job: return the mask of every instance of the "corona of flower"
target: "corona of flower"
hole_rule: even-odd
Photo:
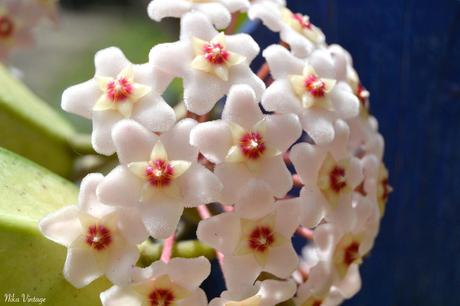
[[[251,70],[249,65],[259,52],[259,47],[248,34],[227,35],[219,34],[205,16],[197,11],[185,15],[181,21],[181,39],[177,42],[157,45],[150,51],[150,63],[154,66],[171,75],[183,78],[184,84],[184,100],[186,108],[190,111],[200,115],[204,114],[210,111],[218,100],[227,94],[231,86],[235,84],[245,84],[251,87],[256,94],[258,100],[266,86]],[[205,86],[207,90],[202,90]]]
[[[169,84],[170,79],[148,64],[140,65],[132,65],[118,48],[113,47],[99,51],[95,57],[96,72],[94,78],[86,82],[70,87],[63,93],[61,105],[64,110],[93,120],[92,144],[98,153],[109,155],[114,153],[115,149],[111,136],[112,127],[123,118],[130,118],[142,124],[151,131],[158,132],[166,131],[175,123],[175,115],[173,109],[159,96]]]
[[[233,204],[238,200],[239,190],[250,180],[254,178],[261,180],[268,184],[275,196],[282,197],[292,188],[292,178],[282,159],[282,154],[301,136],[301,127],[295,115],[290,114],[268,115],[264,116],[259,107],[254,93],[251,88],[245,85],[237,85],[230,90],[226,104],[222,114],[222,120],[213,121],[200,124],[192,130],[190,140],[210,162],[216,163],[215,172],[223,184],[222,201],[228,204]]]
[[[129,277],[132,268],[139,256],[137,245],[147,239],[147,233],[138,214],[133,211],[115,209],[99,202],[96,198],[96,189],[104,177],[99,174],[90,174],[82,182],[79,198],[79,204],[75,206],[67,206],[43,218],[40,222],[40,229],[46,237],[68,248],[67,257],[64,268],[64,277],[73,285],[78,288],[85,286],[104,274],[114,283],[122,285],[130,281]]]
[[[198,151],[189,144],[189,132],[197,123],[191,119],[184,119],[176,124],[172,129],[158,137],[133,120],[124,120],[115,126],[112,133],[114,142],[121,165],[110,172],[100,185],[98,189],[98,196],[101,201],[107,204],[141,210],[144,223],[151,235],[156,238],[165,238],[173,233],[183,212],[184,207],[192,207],[204,203],[209,203],[217,200],[222,186],[216,176],[206,168],[197,163]]]

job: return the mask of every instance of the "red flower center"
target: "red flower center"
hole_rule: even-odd
[[[151,185],[155,187],[161,187],[168,186],[171,182],[173,178],[174,173],[174,169],[167,161],[159,159],[160,160],[150,161],[145,171],[145,173]]]
[[[106,227],[102,225],[91,225],[93,226],[89,226],[87,231],[86,238],[86,243],[92,248],[99,251],[105,249],[111,244],[112,240],[112,236],[110,230]]]
[[[205,57],[210,63],[218,65],[224,64],[229,58],[230,56],[229,52],[225,50],[225,48],[219,43],[208,43],[203,47],[204,49],[204,55]]]
[[[248,132],[243,135],[240,139],[239,145],[243,155],[249,159],[253,159],[253,160],[257,159],[262,156],[266,149],[266,147],[262,137],[258,132]]]
[[[116,102],[122,102],[126,100],[132,93],[133,91],[133,87],[129,80],[125,79],[127,78],[121,77],[123,78],[116,79],[108,83],[107,88],[107,95],[111,101]]]
[[[314,97],[324,97],[326,92],[326,86],[324,82],[320,80],[317,76],[313,75],[309,75],[305,80],[304,83],[305,89]]]
[[[175,299],[175,297],[172,291],[168,289],[155,289],[154,291],[149,294],[149,301],[151,306],[168,306],[173,304]]]
[[[357,87],[356,94],[361,104],[361,105],[364,109],[368,109],[369,100],[369,92],[360,82]]]
[[[13,34],[14,30],[14,24],[12,19],[7,16],[0,16],[0,38],[7,38],[11,36]]]
[[[335,166],[332,170],[329,175],[330,186],[333,191],[337,193],[338,193],[347,186],[345,175],[345,169],[339,166]]]
[[[349,266],[358,259],[360,258],[359,251],[359,243],[354,241],[350,245],[345,248],[344,252],[344,256],[343,260],[346,266]]]
[[[249,246],[252,250],[263,253],[264,252],[274,243],[275,239],[274,234],[269,226],[258,226],[253,230],[249,236],[249,241],[248,239]]]
[[[306,17],[301,14],[297,13],[295,14],[293,14],[293,19],[298,22],[302,29],[306,29],[310,30],[312,25]]]

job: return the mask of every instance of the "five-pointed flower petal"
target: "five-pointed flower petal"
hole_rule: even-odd
[[[150,63],[169,74],[183,78],[184,84],[184,100],[186,108],[190,111],[200,115],[204,114],[210,111],[218,100],[227,94],[231,86],[235,84],[246,84],[253,89],[258,100],[265,88],[264,83],[252,72],[249,65],[259,52],[259,48],[256,42],[247,34],[227,35],[219,34],[205,16],[197,11],[185,15],[181,21],[181,39],[177,42],[157,45],[150,51]]]
[[[298,13],[293,13],[282,4],[274,1],[260,0],[252,4],[248,12],[248,16],[252,19],[261,19],[264,24],[271,30],[275,32],[280,32],[281,39],[288,44],[295,55],[301,58],[306,58],[316,47],[325,45],[325,37],[321,30],[311,23],[309,17]]]
[[[166,238],[174,232],[184,208],[212,202],[218,199],[222,186],[216,176],[206,168],[197,163],[198,151],[188,143],[190,131],[196,124],[196,120],[184,119],[176,124],[171,130],[159,136],[151,133],[136,122],[131,120],[123,120],[115,126],[112,134],[114,142],[121,165],[110,172],[98,188],[98,195],[101,201],[110,205],[121,206],[140,209],[144,223],[150,234],[156,238]]]
[[[48,215],[41,220],[39,226],[41,231],[47,238],[68,248],[67,257],[64,268],[64,277],[73,285],[78,288],[85,286],[97,278],[105,274],[113,283],[122,285],[127,284],[130,280],[128,276],[139,256],[137,245],[147,239],[147,233],[139,215],[134,211],[117,209],[100,203],[96,198],[96,188],[104,178],[101,174],[89,174],[82,182],[78,206],[68,206]]]
[[[282,154],[301,136],[301,126],[296,116],[292,114],[263,115],[259,107],[253,90],[245,85],[234,85],[230,91],[222,115],[222,120],[213,121],[199,124],[192,130],[190,140],[192,145],[198,147],[200,151],[209,161],[216,163],[215,172],[225,186],[222,193],[222,201],[227,204],[234,204],[238,199],[239,192],[249,180],[254,179],[262,180],[269,185],[275,196],[282,197],[292,188],[292,178],[282,158]]]
[[[349,128],[344,121],[338,120],[335,124],[335,140],[326,146],[313,145],[306,143],[301,143],[294,146],[290,153],[290,157],[305,186],[301,189],[301,198],[303,201],[303,213],[302,224],[307,227],[313,227],[317,225],[323,217],[332,222],[343,223],[350,222],[350,217],[352,192],[363,180],[362,166],[359,160],[348,153]]]
[[[203,291],[199,287],[202,282],[210,274],[210,265],[208,260],[203,257],[190,259],[180,258],[174,258],[167,264],[160,261],[155,262],[149,267],[143,270],[137,271],[134,282],[128,286],[123,287],[115,286],[101,293],[101,301],[104,306],[142,306],[146,305],[157,306],[166,306],[170,305],[185,306],[191,305],[196,306],[207,306],[207,299]]]
[[[244,290],[247,286],[252,285],[262,271],[269,272],[280,278],[287,278],[297,266],[298,259],[290,239],[299,224],[299,204],[297,199],[282,200],[274,203],[273,197],[267,196],[270,192],[267,186],[260,182],[252,181],[242,193],[236,212],[227,212],[199,222],[197,237],[203,242],[219,250],[224,256],[224,262],[223,269],[227,285],[230,290]]]
[[[93,120],[92,145],[98,153],[109,155],[114,153],[115,149],[111,136],[112,127],[123,118],[130,118],[140,123],[153,132],[165,132],[175,123],[175,115],[173,110],[163,99],[160,95],[172,79],[148,64],[140,65],[132,65],[118,48],[113,47],[99,51],[95,57],[96,72],[94,78],[86,82],[71,87],[64,91],[62,98],[62,108],[67,111]]]
[[[152,0],[148,7],[148,13],[151,19],[159,22],[166,17],[175,17],[179,18],[191,11],[199,11],[208,17],[213,24],[219,29],[223,29],[229,25],[231,20],[231,13],[242,10],[246,10],[249,5],[249,0]]]
[[[281,46],[275,45],[266,49],[263,54],[269,64],[272,74],[276,80],[265,92],[262,99],[262,104],[266,110],[284,113],[294,113],[298,115],[304,129],[316,144],[324,144],[332,141],[334,137],[334,121],[338,119],[349,119],[357,116],[359,112],[359,100],[351,91],[350,87],[344,82],[339,82],[335,80],[336,75],[330,54],[323,50],[316,50],[306,61],[300,60],[292,55],[289,51]]]
[[[226,291],[222,292],[221,297],[213,299],[208,306],[274,306],[287,300],[295,294],[296,286],[292,280],[285,281],[273,280],[270,279],[259,282],[243,291]]]

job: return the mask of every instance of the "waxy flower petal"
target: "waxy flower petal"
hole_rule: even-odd
[[[115,286],[101,293],[101,301],[104,306],[119,306],[126,305],[139,306],[148,305],[157,306],[176,305],[181,306],[192,305],[194,306],[207,305],[207,300],[203,291],[198,287],[210,273],[210,265],[208,260],[203,257],[190,259],[180,258],[174,258],[167,264],[160,261],[155,262],[149,267],[143,270],[132,284],[123,287]]]
[[[224,254],[224,274],[226,278],[227,285],[230,290],[239,290],[253,283],[262,270],[283,278],[288,277],[296,267],[298,259],[291,243],[290,238],[299,224],[299,202],[295,199],[278,201],[273,207],[273,199],[267,199],[265,205],[272,208],[263,210],[257,214],[256,212],[259,205],[255,205],[252,214],[249,207],[245,207],[249,202],[242,203],[244,207],[236,212],[229,212],[218,215],[200,222],[197,232],[197,236],[201,241],[214,247]],[[250,197],[253,190],[258,185],[256,184],[251,188],[247,189],[243,198]],[[265,187],[266,192],[270,191]]]
[[[104,205],[97,200],[95,192],[97,187],[104,178],[99,174],[90,174],[83,180],[79,198],[79,204],[75,206],[68,206],[43,218],[40,222],[39,227],[43,234],[48,238],[67,247],[68,251],[63,273],[65,278],[76,287],[80,288],[87,285],[97,278],[105,274],[109,280],[117,284],[127,284],[130,280],[127,276],[140,255],[136,245],[147,238],[147,233],[144,226],[139,225],[141,218],[135,212],[120,210]]]
[[[159,69],[174,76],[183,78],[184,84],[184,101],[188,110],[199,115],[209,112],[218,100],[228,93],[231,86],[235,84],[246,84],[251,87],[259,98],[265,88],[264,83],[251,71],[249,64],[259,52],[259,47],[249,35],[245,34],[227,35],[219,34],[212,26],[205,16],[198,12],[193,12],[185,15],[181,21],[181,39],[177,42],[157,45],[150,51],[150,63]],[[205,85],[207,90],[202,90]]]
[[[242,10],[246,10],[249,5],[249,1],[245,0],[168,0],[152,0],[148,7],[148,13],[151,19],[159,22],[166,17],[174,17],[179,18],[183,16],[188,12],[193,11],[199,11],[208,17],[213,24],[219,29],[225,28],[230,24],[231,18],[231,13]]]
[[[212,202],[220,197],[221,184],[215,175],[197,163],[198,151],[189,144],[190,131],[197,123],[191,119],[184,119],[176,124],[172,129],[159,137],[149,132],[135,121],[129,120],[122,121],[114,127],[112,137],[120,159],[121,165],[108,174],[98,188],[98,196],[100,200],[110,205],[129,207],[140,210],[144,223],[150,234],[156,238],[165,238],[171,235],[174,231],[184,208]]]
[[[284,163],[281,154],[287,150],[301,135],[301,129],[297,117],[291,114],[277,115],[263,115],[259,107],[253,90],[245,85],[235,85],[230,91],[222,115],[222,121],[216,121],[200,124],[192,130],[190,138],[191,144],[199,148],[201,153],[212,162],[216,163],[215,172],[224,185],[222,201],[227,204],[234,204],[238,199],[239,192],[249,179],[257,179],[269,184],[275,196],[282,197],[292,188],[292,178]]]
[[[99,51],[95,57],[96,74],[92,80],[70,87],[63,93],[61,105],[64,110],[93,120],[93,127],[92,142],[96,151],[102,154],[109,155],[114,153],[115,149],[110,136],[113,126],[124,118],[130,118],[140,123],[152,132],[163,132],[169,129],[175,122],[175,113],[166,103],[160,95],[164,90],[171,79],[162,72],[155,69],[148,64],[140,65],[132,65],[118,48],[113,47]]]

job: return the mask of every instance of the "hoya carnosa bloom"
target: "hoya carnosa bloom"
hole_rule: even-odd
[[[189,144],[189,138],[190,130],[196,125],[196,121],[189,119],[183,119],[168,131],[159,136],[152,133],[135,121],[125,120],[119,123],[114,127],[112,136],[121,165],[112,170],[98,187],[98,196],[101,201],[110,205],[127,207],[131,209],[140,209],[144,223],[151,235],[156,238],[166,238],[174,232],[185,207],[191,207],[201,204],[216,201],[222,188],[221,184],[215,175],[197,162],[198,150]]]
[[[254,285],[249,286],[242,291],[226,291],[222,292],[221,296],[212,300],[208,306],[275,306],[291,298],[296,293],[296,286],[293,280],[284,281],[268,279],[263,281],[259,281]]]
[[[163,99],[160,95],[168,85],[171,79],[153,67],[149,64],[135,65],[129,62],[120,49],[112,47],[99,51],[95,56],[95,63],[96,71],[93,79],[66,89],[63,94],[61,105],[64,110],[93,120],[92,144],[95,150],[100,154],[111,155],[116,151],[111,136],[111,130],[116,123],[125,118],[129,118],[138,122],[153,132],[165,132],[174,124],[176,118],[173,110]]]
[[[104,177],[100,174],[90,174],[83,179],[81,186],[78,205],[65,207],[44,217],[39,224],[40,230],[47,238],[68,248],[67,256],[63,273],[65,278],[74,286],[78,288],[84,287],[104,274],[112,283],[123,285],[130,281],[129,275],[139,256],[137,245],[143,242],[148,236],[147,232],[141,221],[140,216],[133,210],[122,210],[107,206],[99,202],[96,197],[96,189]]]
[[[353,200],[353,207],[349,222],[338,224],[322,224],[315,230],[314,239],[320,259],[330,264],[332,274],[333,286],[342,294],[344,298],[349,298],[356,294],[360,289],[361,285],[361,280],[359,272],[359,266],[362,262],[364,256],[369,252],[373,245],[375,237],[378,231],[379,219],[380,221],[378,208],[366,198],[356,195]]]
[[[216,28],[221,29],[225,28],[231,23],[231,13],[247,9],[249,6],[249,0],[152,0],[148,7],[148,13],[150,18],[158,22],[167,17],[175,17],[179,18],[191,11],[198,11],[207,16]]]
[[[224,255],[223,271],[225,276],[227,286],[229,290],[242,290],[253,284],[263,270],[280,278],[288,278],[298,265],[298,257],[292,245],[291,238],[299,224],[299,215],[300,211],[297,199],[282,200],[275,202],[269,188],[261,182],[251,181],[241,192],[241,196],[235,212],[226,212],[202,221],[198,224],[197,236],[201,241],[213,247]]]
[[[13,48],[20,47],[26,47],[30,45],[34,42],[32,31],[36,23],[30,20],[28,12],[25,8],[25,1],[9,0],[0,2],[0,60],[6,59],[6,58]]]
[[[197,147],[208,160],[216,164],[214,171],[223,184],[222,201],[228,205],[237,202],[241,189],[252,179],[257,179],[266,182],[274,195],[282,198],[292,187],[292,177],[285,164],[282,155],[301,135],[301,126],[295,114],[285,114],[263,115],[259,107],[253,90],[248,85],[234,85],[230,91],[222,115],[222,120],[212,121],[200,124],[193,128],[190,139],[191,144]]]
[[[136,270],[133,274],[133,282],[127,286],[114,286],[100,294],[101,300],[104,306],[169,306],[207,306],[207,299],[205,293],[199,287],[202,282],[207,278],[210,272],[210,262],[204,257],[192,258],[194,259],[174,258],[167,263],[161,261],[157,261],[147,268],[140,270]]]
[[[307,227],[314,227],[324,218],[330,221],[339,223],[348,221],[351,210],[351,204],[352,192],[363,180],[362,166],[359,160],[351,155],[348,151],[349,128],[344,121],[338,120],[335,124],[335,140],[327,145],[312,145],[308,143],[299,143],[292,148],[290,154],[291,159],[297,172],[300,176],[304,186],[301,190],[301,195],[303,211],[302,224]]]
[[[218,33],[206,17],[197,11],[185,14],[181,21],[181,36],[179,42],[156,45],[150,52],[150,63],[156,67],[171,75],[183,78],[184,84],[184,101],[186,109],[199,115],[209,112],[218,100],[227,94],[231,86],[235,84],[245,84],[251,87],[256,94],[258,100],[265,88],[264,84],[252,71],[249,66],[250,62],[259,54],[259,46],[248,34],[224,35]]]
[[[308,16],[292,12],[281,3],[274,1],[260,0],[253,3],[248,11],[248,16],[252,19],[259,19],[271,30],[275,32],[280,32],[280,36],[281,40],[288,44],[295,55],[300,58],[305,58],[316,48],[325,45],[325,37],[322,31],[313,24],[311,22]]]
[[[302,60],[295,57],[285,47],[274,45],[267,48],[263,54],[266,59],[275,82],[267,88],[262,98],[262,104],[266,110],[282,113],[294,113],[298,115],[304,129],[317,145],[331,142],[334,138],[334,122],[338,119],[349,119],[357,116],[359,112],[359,102],[348,84],[335,79],[336,75],[332,59],[329,53],[323,50],[317,50],[306,60]]]

